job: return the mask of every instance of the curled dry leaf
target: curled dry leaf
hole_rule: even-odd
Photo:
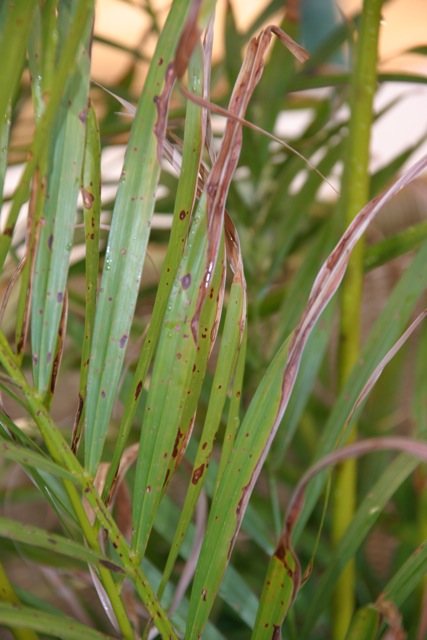
[[[193,0],[190,8],[185,26],[182,32],[180,40],[178,44],[173,65],[174,72],[177,78],[181,79],[188,67],[191,56],[201,37],[201,29],[199,23],[199,15],[201,4],[201,0]]]
[[[277,27],[269,26],[256,37],[252,38],[247,49],[240,72],[234,87],[227,112],[227,123],[218,154],[206,182],[207,204],[207,229],[208,243],[204,277],[200,286],[197,305],[192,321],[192,331],[194,339],[197,339],[200,314],[207,296],[212,275],[215,269],[224,222],[225,204],[230,185],[240,154],[242,142],[242,120],[250,99],[261,77],[264,66],[264,57],[274,32],[288,48],[292,47],[293,55],[297,51],[301,60],[307,58],[308,54],[288,36]]]
[[[394,450],[407,453],[423,462],[427,462],[427,443],[418,440],[401,437],[386,437],[362,440],[337,450],[323,458],[309,469],[303,476],[293,494],[286,516],[284,529],[278,543],[276,552],[290,551],[295,561],[299,564],[298,559],[292,547],[292,534],[296,523],[304,505],[305,490],[308,484],[318,473],[347,459],[360,457],[369,453],[386,450]],[[299,581],[295,585],[294,598],[300,585]]]
[[[407,636],[402,625],[402,617],[400,613],[393,602],[384,598],[382,595],[376,601],[375,605],[384,621],[388,624],[389,628],[384,635],[384,640],[406,640]]]

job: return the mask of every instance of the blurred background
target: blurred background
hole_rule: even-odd
[[[140,7],[149,5],[156,10],[160,10],[160,17],[166,16],[169,3],[164,0],[142,1],[98,0],[95,34],[99,40],[94,43],[92,72],[94,80],[106,86],[113,85],[128,72],[134,56],[125,52],[124,48],[137,49],[144,55],[150,55],[155,42],[155,36],[149,16]],[[425,56],[407,52],[415,47],[426,43],[427,3],[423,0],[389,0],[383,6],[383,22],[380,37],[380,70],[415,72],[427,75],[427,60]],[[381,158],[388,157],[406,144],[413,142],[418,138],[421,128],[427,129],[427,87],[419,84],[414,85],[400,84],[382,85],[375,104],[379,110],[391,99],[400,97],[402,101],[375,126],[372,154],[374,165],[381,164]],[[278,3],[277,19],[282,20],[284,4],[288,6],[288,11],[302,11],[305,22],[305,46],[313,52],[320,38],[333,29],[337,22],[347,19],[362,8],[362,0],[294,0]],[[218,61],[224,53],[223,26],[227,11],[232,10],[239,30],[244,32],[256,17],[269,2],[265,0],[217,0],[217,24],[214,55]],[[146,66],[141,59],[132,81],[132,89],[137,97],[142,85]],[[418,151],[419,156],[427,151],[425,146]],[[111,47],[113,41],[118,47]],[[293,123],[288,126],[292,131]]]

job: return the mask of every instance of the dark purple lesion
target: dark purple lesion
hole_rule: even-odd
[[[182,287],[185,291],[186,290],[190,287],[192,279],[191,275],[190,273],[186,273],[181,280]]]

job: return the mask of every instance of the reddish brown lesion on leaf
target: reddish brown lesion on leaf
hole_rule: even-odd
[[[177,436],[176,437],[172,454],[172,459],[176,459],[178,457],[180,445],[182,439],[184,435],[184,433],[178,428]]]
[[[139,380],[135,391],[135,400],[137,400],[142,390],[143,385],[142,380]]]
[[[196,486],[203,474],[205,466],[205,464],[203,464],[193,471],[192,479],[192,483]]]
[[[94,200],[94,196],[90,191],[83,187],[81,191],[82,192],[82,196],[83,204],[84,208],[89,209],[91,208]]]

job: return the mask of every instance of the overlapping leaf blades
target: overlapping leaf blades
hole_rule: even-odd
[[[52,86],[54,101],[44,109],[43,85],[32,79],[39,121],[33,153],[12,206],[11,229],[37,164],[32,187],[39,195],[30,206],[30,225],[17,326],[18,355],[16,360],[1,336],[2,387],[30,413],[41,431],[48,453],[33,445],[5,415],[0,455],[22,464],[78,542],[1,520],[2,535],[49,550],[56,543],[59,554],[90,564],[108,592],[104,600],[111,619],[118,619],[123,638],[133,635],[129,621],[142,599],[155,625],[168,637],[176,637],[171,621],[188,640],[202,636],[220,638],[226,616],[206,622],[218,593],[231,607],[240,625],[254,626],[252,638],[279,637],[283,617],[292,604],[300,583],[299,564],[285,538],[272,558],[256,621],[257,598],[245,582],[240,558],[222,583],[241,524],[251,543],[265,552],[274,546],[269,508],[251,506],[247,523],[241,521],[276,431],[279,439],[267,472],[272,485],[290,480],[281,462],[295,434],[304,441],[306,433],[296,430],[311,411],[309,398],[319,374],[332,323],[332,307],[318,332],[313,327],[339,284],[351,249],[381,203],[371,203],[348,231],[321,270],[304,311],[305,300],[324,253],[330,250],[335,221],[325,224],[325,211],[312,220],[311,207],[320,184],[319,174],[308,175],[290,197],[288,193],[303,164],[275,153],[273,166],[256,166],[267,153],[267,141],[249,150],[251,178],[261,176],[257,187],[239,179],[231,188],[230,207],[236,228],[224,209],[240,150],[242,117],[262,68],[262,51],[272,33],[268,31],[252,42],[233,94],[224,139],[215,158],[206,111],[209,101],[213,2],[175,1],[156,50],[132,131],[112,221],[98,303],[95,294],[98,265],[99,195],[99,140],[92,112],[85,151],[96,162],[84,164],[83,203],[86,216],[86,320],[80,372],[80,397],[73,443],[75,453],[84,419],[85,470],[80,466],[49,415],[59,345],[57,332],[66,326],[62,309],[76,205],[76,172],[54,190],[65,165],[52,162],[44,153],[39,139],[55,116],[52,145],[66,162],[72,157],[81,165],[83,123],[59,106],[56,85],[65,87],[62,64]],[[171,236],[151,319],[125,403],[102,502],[91,481],[101,460],[108,459],[104,447],[131,331],[139,324],[134,315],[160,173],[158,158],[160,149],[180,174]],[[422,246],[379,319],[350,380],[323,426],[323,436],[300,455],[304,461],[330,453],[348,426],[346,419],[358,405],[357,396],[385,353],[392,352],[424,287],[425,248],[421,224],[410,246]],[[309,637],[344,561],[353,556],[382,507],[415,465],[400,457],[373,487],[326,572],[302,633]],[[179,553],[186,562],[186,580],[197,557],[190,522],[199,493],[205,488],[212,502],[209,521],[196,524],[198,537],[207,525],[189,606],[179,587],[178,612],[167,615],[154,596],[152,585],[160,583],[158,598],[168,607],[174,585],[170,579]],[[341,124],[325,130],[331,108],[320,101],[314,117],[299,141],[299,150],[326,151],[319,168],[327,174],[342,154]],[[125,490],[117,522],[105,507],[124,478],[116,473],[130,437],[141,442],[131,448],[137,460],[133,481],[133,550],[116,525],[130,528],[130,511]],[[414,590],[425,564],[425,544],[389,583],[385,594],[398,605]],[[173,144],[164,139],[171,90],[176,76],[184,83],[187,100],[183,146],[172,133]],[[180,518],[166,491],[184,453],[193,428],[200,429],[185,458],[194,462]],[[84,631],[57,617],[41,619],[17,601],[26,627],[48,634],[55,624],[64,637],[76,637]],[[21,364],[28,318],[27,293],[33,304],[32,337],[36,394],[22,377]],[[150,561],[157,551],[149,547],[144,566],[151,584],[139,568],[153,529],[171,547],[163,578]],[[78,59],[76,27],[89,24],[82,3],[76,3],[68,41],[62,42],[64,55]],[[294,538],[299,542],[302,529],[317,502],[324,478],[313,481]],[[362,610],[350,633],[359,638],[359,619],[377,624],[385,611],[380,602]],[[238,228],[249,267],[252,324],[245,328],[246,287]],[[47,222],[38,237],[44,204],[41,176],[47,172],[52,187],[46,207]],[[52,80],[53,38],[45,49],[43,76]],[[120,598],[122,575],[135,585],[125,608]],[[248,391],[240,407],[244,366],[250,389],[257,389],[247,411]],[[89,526],[79,497],[85,491],[96,527]],[[205,135],[213,167],[211,172],[200,162]],[[5,604],[0,613],[4,625],[13,622],[13,608]],[[235,277],[223,296],[227,260]],[[424,160],[398,184],[402,186],[425,168]],[[233,21],[228,20],[228,36],[244,41]],[[416,418],[423,422],[423,396],[418,392]],[[110,543],[104,547],[97,538],[99,528],[106,531]],[[279,500],[273,498],[274,523],[278,532]],[[8,98],[15,90],[13,73],[6,82]],[[289,271],[294,275],[290,286],[277,280]],[[84,334],[73,316],[71,336]],[[1,139],[7,144],[10,124],[4,121]],[[8,228],[2,244],[4,257],[11,241]],[[407,250],[397,236],[396,256]],[[39,43],[32,39],[33,69]],[[273,123],[275,113],[264,113],[266,122]],[[46,292],[60,294],[53,305]],[[236,70],[238,49],[229,67]],[[66,200],[58,217],[54,207]],[[107,637],[89,630],[88,637]],[[170,523],[179,524],[174,538]],[[82,75],[82,88],[87,81],[87,68]],[[255,235],[252,255],[246,252]],[[286,406],[293,412],[281,420]],[[227,315],[220,320],[224,299]],[[264,374],[271,353],[276,355]],[[279,4],[272,2],[265,15]],[[198,45],[205,28],[205,43]],[[221,453],[219,464],[211,456]],[[391,162],[388,178],[395,172]],[[38,253],[35,271],[32,259]]]

